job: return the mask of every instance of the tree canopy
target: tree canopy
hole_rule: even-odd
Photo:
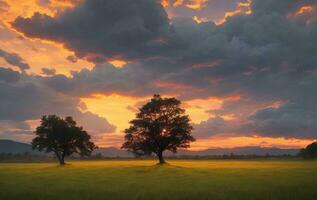
[[[317,158],[317,141],[315,142],[314,142],[310,144],[305,148],[301,149],[300,153],[298,154],[301,156],[305,158],[310,158],[308,159]]]
[[[41,125],[37,127],[35,132],[36,136],[32,142],[32,148],[41,151],[43,151],[47,153],[52,152],[54,153],[61,164],[65,164],[64,158],[74,153],[77,153],[82,156],[90,155],[96,147],[93,142],[90,141],[91,137],[82,127],[78,127],[72,117],[61,118],[55,115],[42,116]]]
[[[131,126],[125,130],[125,141],[122,147],[139,156],[155,154],[159,158],[160,163],[164,163],[163,152],[166,150],[176,153],[179,148],[187,148],[190,146],[190,142],[195,141],[194,137],[190,134],[193,128],[190,124],[190,120],[187,114],[185,116],[185,110],[180,107],[181,103],[180,101],[174,98],[163,98],[159,95],[154,95],[152,99],[142,107],[139,110],[134,120],[130,121]]]

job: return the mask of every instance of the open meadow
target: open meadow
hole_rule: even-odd
[[[317,199],[317,161],[298,161],[282,160],[278,161],[264,160],[253,161],[215,160],[208,161],[182,160],[168,161],[168,165],[156,165],[156,161],[148,160],[144,161],[130,160],[128,161],[74,161],[65,166],[59,166],[55,163],[4,163],[0,164],[0,200],[7,200],[21,199],[36,200],[68,200],[87,199],[96,200],[101,199],[114,200],[118,199],[129,200],[160,200],[167,199],[176,200],[213,199],[226,200],[230,199],[275,200],[289,199],[300,200],[310,200]]]

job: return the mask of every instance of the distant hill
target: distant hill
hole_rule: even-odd
[[[38,152],[32,150],[31,145],[29,144],[22,143],[14,141],[8,140],[0,140],[0,153],[7,153],[18,154],[22,154],[26,152],[33,154],[37,154]]]
[[[168,152],[167,151],[166,156],[201,156],[224,155],[228,155],[232,154],[239,155],[257,155],[262,156],[267,154],[274,155],[286,155],[284,154],[292,155],[296,155],[299,151],[299,149],[291,149],[269,148],[264,148],[255,146],[253,147],[248,147],[226,148],[216,148],[199,151],[195,151],[183,150],[179,151],[176,155]],[[36,151],[33,151],[30,144],[27,144],[9,140],[0,140],[0,153],[4,153],[21,154],[27,152],[31,154],[40,154]],[[95,150],[94,154],[100,153],[105,157],[133,157],[133,155],[123,150],[112,147],[107,148],[100,148]]]
[[[300,149],[291,149],[269,148],[265,148],[254,146],[256,147],[247,147],[225,148],[217,148],[198,151],[181,150],[176,154],[174,154],[170,152],[166,152],[165,155],[168,156],[209,156],[228,155],[232,154],[239,155],[252,155],[263,156],[268,154],[271,155],[275,156],[280,155],[294,155],[298,154],[299,150]],[[126,151],[115,148],[111,147],[113,148],[100,148],[95,151],[95,153],[101,153],[103,156],[108,157],[132,157],[134,156]]]
[[[193,151],[183,150],[178,152],[177,155],[186,155],[193,156],[197,155],[201,156],[216,155],[228,155],[232,154],[239,155],[257,155],[262,156],[267,155],[267,154],[276,156],[277,155],[296,155],[299,151],[299,149],[290,149],[270,148],[266,148],[255,146],[248,146],[250,147],[245,147],[225,148],[216,148],[199,151]]]
[[[101,154],[105,157],[125,157],[127,158],[134,157],[133,154],[132,154],[128,152],[127,151],[112,147],[107,147],[109,148],[99,148],[94,151],[94,154],[100,153]]]

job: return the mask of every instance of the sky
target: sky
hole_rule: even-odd
[[[160,94],[164,97],[175,97],[181,100],[194,128],[193,136],[198,140],[191,144],[191,150],[197,150],[220,147],[226,148],[248,146],[288,148],[301,148],[312,142],[317,135],[317,0],[136,0],[0,0],[0,139],[9,139],[24,142],[30,142],[34,136],[33,132],[43,115],[56,114],[63,117],[71,116],[92,135],[93,141],[100,147],[120,147],[123,141],[124,132],[140,107],[155,94]]]

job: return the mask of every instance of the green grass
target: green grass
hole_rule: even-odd
[[[53,163],[21,164],[0,164],[0,200],[19,199],[36,200],[77,200],[86,199],[97,200],[101,199],[108,200],[116,199],[127,200],[164,200],[168,199],[195,200],[204,199],[223,200],[227,199],[238,200],[263,200],[276,199],[313,200],[317,199],[317,161],[311,161],[195,161],[170,161],[169,165],[161,166],[155,165],[155,161],[99,161],[71,162],[68,166],[61,167]]]

